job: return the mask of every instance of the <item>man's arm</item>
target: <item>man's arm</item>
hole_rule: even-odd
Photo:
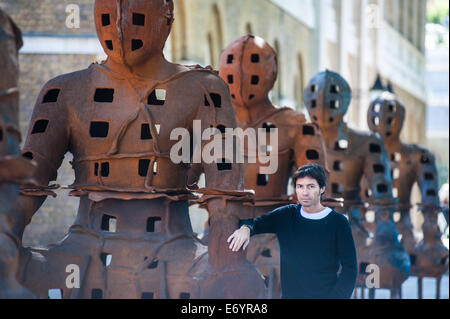
[[[339,226],[337,233],[336,244],[337,242],[337,253],[342,267],[341,272],[335,285],[329,294],[329,298],[337,299],[350,298],[355,287],[357,275],[357,259],[355,246],[349,222],[343,216],[343,222]]]
[[[229,248],[233,251],[239,251],[242,246],[244,251],[250,241],[250,237],[257,234],[268,233],[277,233],[277,231],[281,214],[287,207],[285,205],[284,207],[278,208],[266,214],[261,216],[254,219],[250,219],[240,220],[239,224],[240,228],[233,233],[228,239],[227,242],[230,243]]]

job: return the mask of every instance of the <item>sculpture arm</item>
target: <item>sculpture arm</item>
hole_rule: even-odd
[[[203,133],[210,128],[217,129],[212,139],[201,141],[202,156],[201,161],[205,177],[206,187],[198,191],[203,194],[202,201],[208,206],[210,230],[208,243],[209,247],[209,259],[212,266],[216,268],[221,268],[241,260],[245,260],[245,255],[242,251],[234,253],[227,248],[227,238],[235,231],[242,216],[243,208],[242,203],[252,195],[244,191],[243,172],[243,164],[234,162],[234,145],[235,141],[231,138],[231,144],[225,143],[225,135],[220,132],[227,128],[236,128],[237,124],[228,88],[224,82],[217,76],[209,73],[207,77],[200,85],[203,89],[201,101],[196,119],[201,120],[201,128]],[[219,149],[223,150],[221,155]]]
[[[367,181],[371,194],[369,202],[372,201],[377,204],[393,204],[394,200],[392,194],[392,181],[390,172],[389,159],[382,140],[374,135],[372,135],[367,142],[361,144],[365,155],[364,170],[364,177]]]
[[[421,192],[421,202],[419,206],[424,215],[424,222],[422,225],[423,234],[433,234],[434,238],[438,239],[442,236],[437,222],[438,213],[440,207],[438,178],[438,172],[433,154],[426,149],[420,148],[419,152],[417,153],[416,170],[417,181]]]
[[[60,166],[69,147],[70,129],[69,124],[69,116],[64,99],[64,83],[58,77],[48,82],[43,88],[39,95],[34,108],[22,154],[25,158],[32,159],[37,165],[36,169],[32,177],[37,182],[38,186],[24,186],[19,197],[12,210],[10,218],[12,222],[11,232],[21,240],[24,229],[30,222],[33,215],[38,210],[45,200],[47,196],[53,194],[47,187],[50,181],[55,181],[57,177],[57,171]]]
[[[436,206],[436,207],[440,205],[439,198],[438,172],[437,170],[435,158],[433,154],[427,150],[421,149],[418,157],[416,168],[416,172],[417,180],[421,193],[422,203],[427,205]]]

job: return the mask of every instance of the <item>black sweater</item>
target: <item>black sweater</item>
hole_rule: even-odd
[[[279,241],[281,266],[281,280],[282,298],[334,298],[350,298],[356,283],[357,269],[356,251],[349,222],[345,216],[333,210],[324,218],[317,220],[306,219],[300,214],[301,205],[288,205],[274,210],[255,219],[241,220],[240,225],[248,225],[252,235],[264,233],[275,233]],[[341,273],[337,274],[340,266],[342,266]]]

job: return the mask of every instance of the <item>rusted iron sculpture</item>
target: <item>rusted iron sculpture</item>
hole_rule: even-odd
[[[244,169],[245,174],[244,187],[255,191],[254,203],[248,207],[248,218],[255,218],[279,207],[296,201],[287,194],[287,185],[292,169],[313,162],[326,166],[324,145],[318,127],[311,123],[307,123],[304,115],[286,107],[280,108],[273,105],[269,99],[269,92],[273,87],[278,72],[277,54],[271,46],[260,37],[250,35],[246,35],[234,41],[222,53],[220,62],[220,74],[222,78],[228,85],[237,119],[238,126],[245,130],[249,128],[256,129],[266,129],[269,134],[271,128],[276,128],[278,132],[278,147],[267,146],[267,153],[276,152],[278,167],[275,174],[261,174],[261,168],[268,165],[253,157],[257,154],[246,153],[246,159]],[[248,248],[247,259],[256,265],[267,281],[269,298],[279,298],[281,293],[280,278],[280,260],[278,240],[275,235],[268,234],[254,236]]]
[[[25,298],[32,297],[31,293],[17,282],[16,271],[19,261],[19,252],[17,248],[20,244],[20,238],[11,230],[12,222],[12,205],[19,194],[19,185],[33,182],[31,176],[34,170],[34,166],[32,162],[20,156],[20,150],[19,146],[21,138],[18,117],[19,98],[18,81],[19,68],[18,61],[18,51],[22,45],[21,31],[7,14],[0,9],[0,64],[2,72],[0,79],[0,244],[0,298]]]
[[[367,121],[370,129],[380,134],[383,140],[390,159],[391,174],[393,179],[393,187],[398,192],[397,196],[399,200],[396,210],[400,213],[400,218],[396,225],[402,237],[401,241],[410,256],[411,264],[411,275],[418,276],[419,292],[419,298],[422,298],[422,277],[433,277],[437,279],[436,298],[439,299],[441,277],[448,269],[449,251],[443,244],[441,240],[441,232],[437,223],[437,217],[440,210],[438,178],[434,155],[426,149],[416,144],[406,144],[401,141],[400,134],[405,118],[405,108],[394,95],[389,92],[385,92],[372,102],[368,111]],[[412,188],[416,181],[421,191],[422,203],[417,204],[423,215],[424,221],[422,226],[423,238],[420,242],[416,243],[410,216],[411,203],[410,199]]]
[[[252,194],[243,190],[243,166],[221,158],[210,164],[202,162],[206,178],[206,188],[195,191],[203,196],[200,201],[208,206],[210,225],[209,252],[193,235],[188,213],[188,201],[195,197],[186,186],[189,164],[175,164],[170,157],[171,147],[177,142],[170,139],[172,128],[185,128],[192,134],[193,119],[201,120],[201,130],[220,124],[232,128],[236,126],[235,116],[226,85],[211,69],[198,66],[187,67],[166,62],[162,51],[173,21],[173,2],[169,0],[96,0],[94,13],[97,32],[108,59],[101,64],[92,64],[88,69],[54,78],[44,86],[34,109],[23,154],[37,162],[38,168],[34,177],[41,187],[23,187],[13,215],[10,230],[19,238],[35,212],[52,192],[49,182],[56,180],[56,173],[66,152],[72,152],[75,181],[70,187],[72,196],[80,196],[80,203],[77,218],[64,239],[46,249],[22,249],[19,276],[21,283],[37,296],[46,298],[49,290],[64,298],[264,298],[264,281],[253,265],[247,261],[244,252],[234,253],[227,248],[226,239],[237,227],[243,202],[252,201]],[[81,279],[79,288],[66,285],[67,265],[78,265]],[[202,141],[197,147],[203,148],[209,141]]]
[[[386,288],[391,289],[391,297],[401,297],[401,285],[408,276],[410,268],[409,257],[397,239],[397,232],[393,219],[393,210],[394,204],[388,158],[381,139],[375,134],[360,132],[349,128],[343,120],[351,99],[351,89],[347,82],[338,74],[328,70],[318,74],[312,78],[305,90],[305,104],[308,109],[312,121],[319,126],[326,146],[328,166],[331,170],[330,177],[331,196],[335,198],[343,198],[344,209],[335,209],[347,215],[351,225],[357,251],[359,269],[358,284],[364,286],[366,269],[367,264],[376,264],[380,270],[380,288]],[[360,182],[364,176],[369,181],[371,196],[368,201],[369,208],[376,212],[376,230],[373,239],[363,225],[362,213],[365,206],[360,196]]]

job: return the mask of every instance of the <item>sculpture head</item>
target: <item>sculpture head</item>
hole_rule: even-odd
[[[173,21],[173,13],[174,5],[172,0],[96,0],[94,10],[96,28],[98,37],[105,52],[114,62],[131,66],[139,64],[143,62],[151,56],[157,54],[162,54],[163,48],[171,29]]]
[[[0,56],[2,76],[0,78],[0,126],[4,123],[18,125],[19,89],[18,91],[19,71],[19,57],[18,52],[23,44],[21,31],[9,16],[5,12],[0,9]],[[3,140],[3,146],[5,150],[12,147],[12,142],[7,143],[4,130],[0,127],[0,143],[1,145]],[[0,144],[0,156],[2,152]]]
[[[318,124],[320,128],[324,128],[339,125],[347,111],[351,100],[351,88],[344,78],[337,73],[327,70],[326,71],[319,73],[312,78],[305,90],[304,99],[305,104],[307,107],[310,117],[313,122]]]
[[[0,77],[0,92],[2,92],[1,96],[6,96],[6,90],[17,87],[18,83],[19,65],[18,50],[23,46],[22,35],[20,30],[14,22],[4,11],[0,10],[0,61],[2,61],[2,72],[4,76]]]
[[[223,52],[220,59],[220,75],[224,81],[228,84],[233,103],[242,106],[248,106],[256,104],[261,101],[268,98],[268,94],[273,87],[277,76],[278,69],[277,54],[271,46],[260,37],[250,35],[246,35],[238,39],[229,45]]]
[[[394,140],[398,139],[405,119],[405,109],[392,93],[385,92],[372,102],[368,110],[367,119],[368,125],[371,131],[379,133],[384,140]]]

